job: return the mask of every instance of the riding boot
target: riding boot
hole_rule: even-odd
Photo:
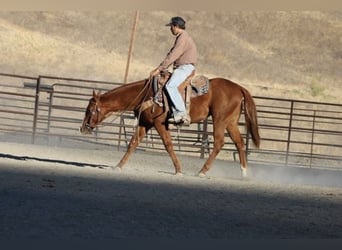
[[[177,125],[182,125],[189,126],[191,122],[191,119],[189,115],[185,112],[180,112],[174,111],[173,113],[173,117],[172,117],[168,119],[169,123],[171,123]]]

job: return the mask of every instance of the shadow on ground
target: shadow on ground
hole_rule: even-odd
[[[0,201],[0,238],[4,239],[33,238],[62,239],[69,238],[102,239],[121,238],[167,238],[182,239],[225,238],[229,239],[262,238],[342,238],[341,202],[341,193],[322,193],[318,200],[304,195],[289,194],[283,190],[279,192],[267,189],[254,189],[257,185],[252,182],[234,181],[227,186],[214,186],[212,181],[204,180],[202,185],[186,185],[186,181],[150,182],[144,178],[136,179],[124,174],[103,178],[86,178],[75,175],[63,175],[31,173],[25,169],[13,171],[9,168],[0,168]],[[334,203],[334,197],[339,198]]]

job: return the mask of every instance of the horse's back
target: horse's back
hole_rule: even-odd
[[[243,96],[240,85],[228,79],[222,78],[212,78],[214,79],[210,79],[210,89],[212,94],[212,98],[213,100],[218,99],[222,101],[225,99],[232,101],[235,99],[240,100]]]

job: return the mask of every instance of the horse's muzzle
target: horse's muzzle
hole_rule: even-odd
[[[82,134],[91,134],[93,130],[93,128],[88,124],[84,124],[79,128],[81,129],[79,129]]]

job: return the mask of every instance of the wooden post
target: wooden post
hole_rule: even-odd
[[[128,56],[127,61],[125,73],[124,78],[124,83],[127,83],[127,81],[129,69],[131,59],[133,48],[135,36],[138,20],[139,15],[139,11],[136,11],[132,33],[130,43]]]

